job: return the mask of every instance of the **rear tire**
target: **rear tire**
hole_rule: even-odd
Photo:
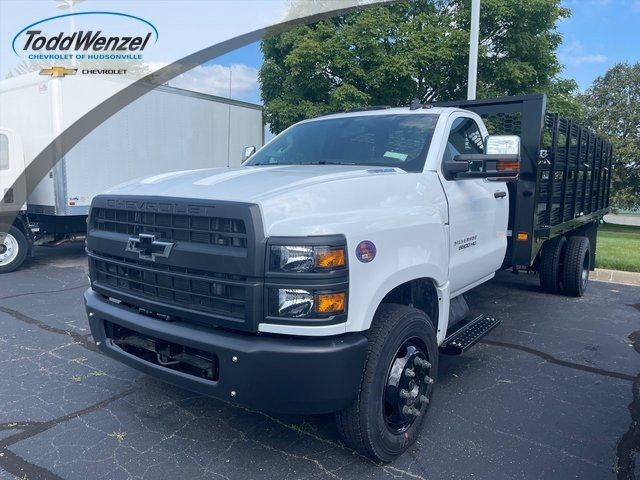
[[[563,265],[567,242],[565,236],[559,236],[544,243],[540,256],[540,262],[539,277],[541,289],[545,292],[552,293],[557,293],[561,291],[561,283],[563,279]]]
[[[424,312],[408,306],[393,304],[382,304],[377,312],[368,335],[369,347],[365,368],[358,396],[348,408],[336,414],[337,428],[344,442],[353,449],[375,461],[390,462],[406,451],[417,439],[427,412],[437,374],[438,352],[435,328]]]
[[[10,272],[18,268],[25,260],[29,247],[28,242],[23,232],[14,226],[0,225],[0,274]]]
[[[587,237],[579,236],[573,236],[568,239],[567,249],[565,259],[563,282],[563,290],[565,294],[578,297],[583,296],[587,286],[590,267],[590,243]]]

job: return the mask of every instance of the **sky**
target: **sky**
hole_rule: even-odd
[[[597,76],[602,75],[617,62],[640,63],[640,0],[564,0],[563,5],[572,11],[571,17],[558,23],[558,29],[563,37],[563,42],[558,51],[558,57],[564,68],[561,76],[576,80],[581,91],[586,90]],[[229,89],[229,71],[232,70],[232,96],[255,103],[261,103],[258,82],[258,73],[263,58],[258,44],[252,44],[218,59],[210,65],[205,65],[175,81],[175,85],[198,89],[198,85],[205,85],[209,92],[227,96]]]
[[[559,23],[558,28],[563,36],[563,43],[558,52],[559,61],[565,66],[562,76],[575,79],[582,91],[589,87],[595,78],[603,74],[616,63],[623,62],[635,63],[640,61],[640,0],[569,0],[562,3],[572,11],[571,17]]]
[[[558,52],[559,61],[564,65],[563,77],[576,79],[581,91],[587,89],[596,77],[605,73],[615,62],[626,61],[633,63],[640,61],[640,0],[563,0],[563,4],[572,11],[571,17],[558,23],[558,29],[564,37]],[[105,9],[127,10],[154,21],[161,33],[161,41],[151,53],[148,60],[156,68],[186,53],[187,48],[191,52],[215,40],[252,27],[251,19],[267,16],[278,17],[277,11],[290,0],[248,1],[228,0],[171,2],[164,0],[136,0],[132,1],[100,0],[100,6]],[[258,82],[258,72],[263,60],[258,43],[244,47],[196,68],[171,81],[169,85],[261,104]],[[10,44],[10,40],[18,25],[23,26],[34,19],[61,13],[53,0],[0,0],[0,38],[5,46]],[[0,77],[4,77],[6,71],[16,60],[8,47],[0,51]],[[78,5],[77,11],[94,10],[98,0],[86,0]],[[197,12],[188,16],[189,22],[175,20],[179,12]],[[253,11],[249,19],[243,14],[249,7]],[[11,8],[18,5],[22,8]]]

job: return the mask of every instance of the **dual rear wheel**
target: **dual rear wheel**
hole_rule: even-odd
[[[540,284],[543,291],[550,293],[563,293],[567,295],[581,297],[584,293],[587,286],[590,268],[591,254],[591,246],[588,238],[584,236],[572,236],[567,238],[563,236],[559,236],[544,243],[541,253],[539,266]]]

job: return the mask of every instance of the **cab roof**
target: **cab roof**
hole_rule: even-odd
[[[408,107],[381,108],[375,107],[371,109],[356,110],[325,115],[306,120],[303,123],[309,122],[330,119],[369,116],[400,115],[439,115],[446,112],[458,111],[462,109],[451,107],[430,107],[413,109],[413,110]]]

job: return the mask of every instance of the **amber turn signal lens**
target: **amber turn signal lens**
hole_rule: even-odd
[[[341,313],[345,311],[346,297],[345,292],[325,294],[315,294],[315,309],[317,313],[329,314],[334,313]]]
[[[517,240],[520,241],[527,241],[528,239],[528,233],[524,232],[519,232],[517,235]]]
[[[519,162],[515,161],[498,160],[496,166],[496,170],[499,171],[513,171],[518,172],[520,168],[520,166]]]
[[[328,269],[333,268],[344,267],[346,264],[346,256],[344,248],[336,248],[332,249],[326,248],[328,249],[317,249],[315,253],[315,264],[316,268]]]

